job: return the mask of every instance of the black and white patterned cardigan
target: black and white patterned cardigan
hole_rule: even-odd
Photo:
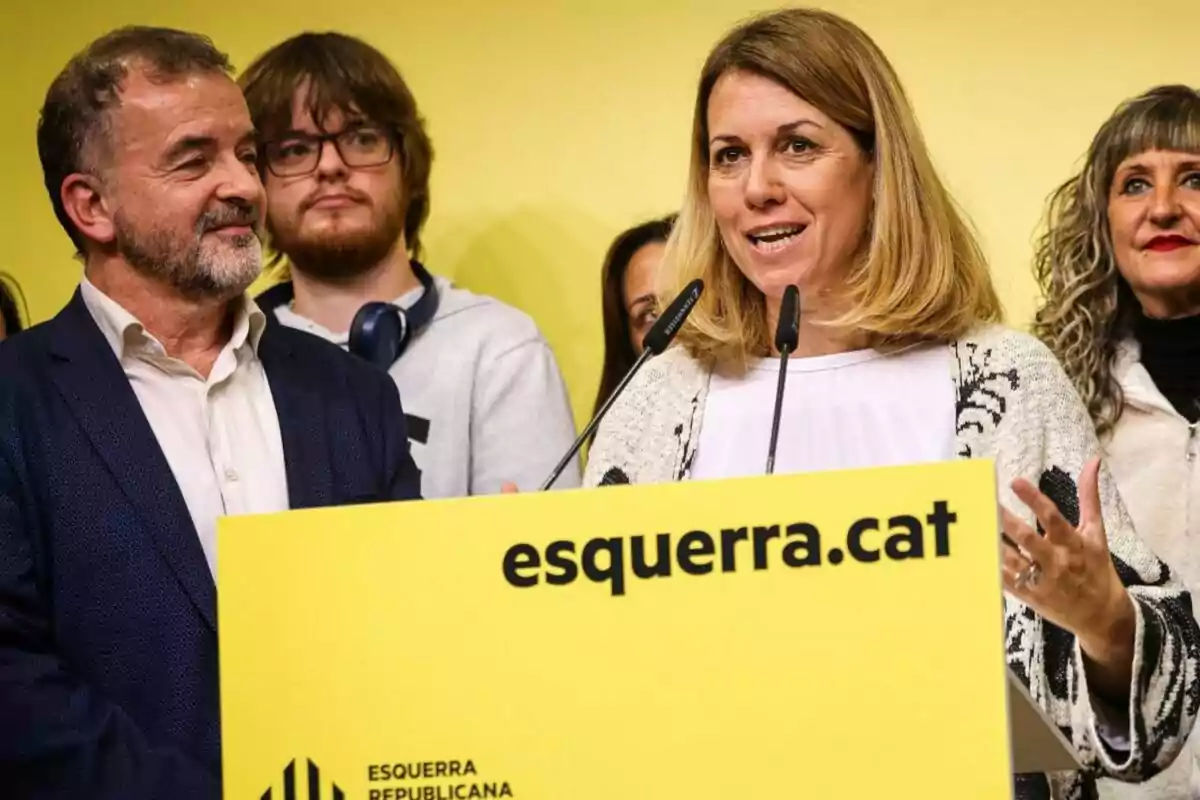
[[[1096,797],[1095,775],[1103,774],[1127,781],[1145,780],[1169,765],[1183,747],[1200,703],[1198,676],[1200,634],[1191,615],[1191,598],[1179,581],[1137,536],[1110,474],[1102,468],[1100,486],[1104,519],[1114,564],[1137,603],[1136,651],[1130,709],[1130,752],[1115,752],[1100,737],[1075,637],[1041,618],[1021,602],[1005,596],[1007,662],[1075,747],[1086,767],[1084,772],[1019,777],[1016,783],[1016,797],[1080,800]],[[1016,498],[1009,485],[1018,475],[1029,479],[1059,503],[1068,518],[1078,519],[1078,501],[1074,478],[1100,449],[1086,411],[1054,356],[1032,336],[991,325],[951,343],[958,457],[993,459],[997,465],[999,501],[1034,524],[1033,516]],[[698,442],[711,372],[677,346],[647,363],[602,422],[585,471],[584,486],[687,480]]]

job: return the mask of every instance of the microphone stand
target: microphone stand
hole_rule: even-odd
[[[704,285],[702,280],[698,278],[692,280],[674,299],[643,338],[643,351],[595,415],[539,489],[544,492],[549,489],[594,430],[633,377],[650,358],[663,353],[676,335],[698,301],[703,291]]]
[[[788,359],[790,352],[798,346],[799,326],[799,289],[794,285],[789,285],[784,292],[780,308],[780,313],[775,336],[775,345],[780,354],[781,358],[766,467],[766,475],[774,474],[775,461],[787,373]]]
[[[787,373],[787,367],[790,348],[786,344],[780,349],[781,362],[777,385],[769,447],[766,466],[766,474],[770,476],[774,472],[776,452]]]
[[[538,491],[546,491],[555,482],[571,459],[578,451],[598,425],[627,384],[633,378],[644,363],[655,354],[651,349],[645,348],[631,369],[627,371],[623,378],[576,440],[542,485]]]

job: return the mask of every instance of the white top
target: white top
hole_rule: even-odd
[[[1140,360],[1140,347],[1132,338],[1122,343],[1113,372],[1124,394],[1125,408],[1114,429],[1104,438],[1106,460],[1140,537],[1162,558],[1193,593],[1192,614],[1200,619],[1200,603],[1195,599],[1200,590],[1200,423],[1189,423],[1162,394]],[[1192,732],[1187,751],[1156,777],[1137,785],[1107,779],[1098,782],[1100,800],[1195,800],[1200,797],[1200,732]]]
[[[951,460],[955,455],[955,394],[948,347],[938,344],[913,347],[888,355],[871,349],[825,356],[789,359],[775,463],[776,474],[860,468]],[[754,363],[743,378],[712,376],[692,473],[693,480],[765,475],[780,359],[767,358]]]
[[[1197,670],[1194,629],[1189,627],[1188,594],[1174,571],[1164,575],[1163,564],[1136,533],[1115,480],[1101,479],[1099,490],[1108,545],[1114,559],[1123,563],[1122,577],[1138,600],[1134,651],[1138,653],[1128,706],[1139,735],[1127,738],[1125,749],[1113,743],[1122,738],[1104,730],[1106,708],[1082,690],[1085,667],[1080,649],[1051,651],[1047,644],[1057,632],[1049,622],[1006,594],[1003,605],[1006,661],[1079,753],[1084,754],[1097,771],[1128,781],[1143,780],[1155,757],[1166,762],[1182,751],[1179,720],[1193,718],[1188,705]],[[917,392],[919,384],[936,389],[939,381],[949,381],[954,411],[943,423],[954,429],[953,457],[994,462],[997,500],[1028,524],[1035,524],[1033,512],[1016,497],[1011,484],[1018,477],[1036,477],[1055,469],[1077,476],[1097,451],[1095,433],[1077,393],[1050,349],[1031,335],[994,324],[982,324],[946,344],[945,374],[936,375],[919,368],[905,373],[905,381],[885,381],[903,392]],[[605,418],[589,456],[584,486],[667,483],[692,477],[703,435],[717,435],[709,413],[711,369],[678,345],[649,360]],[[1051,795],[1072,800],[1094,796],[1094,776],[1090,771],[1047,774]],[[770,407],[761,412],[761,441],[769,435]],[[929,425],[940,430],[940,413],[931,407]],[[749,459],[756,466],[766,461],[764,451]],[[812,377],[801,372],[787,386]]]
[[[564,382],[551,348],[528,315],[497,300],[458,288],[443,278],[435,277],[440,302],[434,318],[409,344],[402,356],[389,370],[400,391],[414,460],[421,473],[422,496],[427,499],[498,493],[504,481],[514,481],[522,491],[536,491],[573,442],[576,430]],[[348,332],[335,333],[296,313],[287,305],[275,309],[279,322],[322,337],[345,348],[348,344]],[[577,455],[552,488],[578,488],[582,476]],[[420,298],[424,288],[417,288],[393,302],[406,309]]]
[[[81,297],[121,364],[184,499],[215,580],[217,557],[216,527],[219,516],[286,511],[290,507],[280,425],[266,374],[256,354],[266,317],[248,297],[239,308],[232,337],[219,354],[207,379],[182,361],[167,355],[161,343],[131,314],[84,278],[81,284]]]

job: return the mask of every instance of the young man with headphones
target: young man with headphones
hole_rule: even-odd
[[[432,148],[411,93],[395,67],[379,52],[359,39],[336,33],[305,33],[279,44],[256,60],[239,80],[261,139],[260,170],[268,198],[267,228],[273,250],[290,264],[291,280],[271,288],[257,299],[270,318],[336,342],[392,373],[403,398],[414,459],[422,472],[422,496],[430,498],[496,493],[509,481],[523,490],[536,489],[571,445],[576,431],[563,381],[551,349],[529,316],[494,299],[471,293],[429,273],[415,257],[420,251],[420,232],[429,212],[428,190]],[[558,489],[580,485],[579,464],[573,463],[555,484]]]

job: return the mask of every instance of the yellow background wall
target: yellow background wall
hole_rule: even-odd
[[[601,359],[598,267],[609,239],[625,226],[672,209],[682,193],[695,77],[710,46],[736,20],[768,6],[731,1],[627,0],[504,3],[500,0],[419,0],[345,3],[328,0],[184,0],[173,9],[161,0],[2,0],[0,7],[0,99],[6,112],[0,130],[0,269],[13,272],[24,286],[35,320],[48,318],[68,299],[80,272],[42,188],[35,143],[37,112],[47,85],[73,52],[109,28],[132,22],[172,25],[207,32],[241,67],[264,48],[300,30],[337,28],[366,38],[392,56],[413,87],[434,140],[433,213],[425,237],[430,268],[530,312],[556,349],[581,423],[586,417]],[[1148,0],[1132,4],[1095,0],[1011,0],[999,4],[967,0],[842,0],[823,4],[862,25],[887,52],[907,86],[939,167],[980,230],[1012,323],[1026,325],[1037,295],[1029,272],[1030,244],[1045,196],[1076,164],[1095,129],[1121,99],[1159,82],[1200,83],[1190,3]]]

